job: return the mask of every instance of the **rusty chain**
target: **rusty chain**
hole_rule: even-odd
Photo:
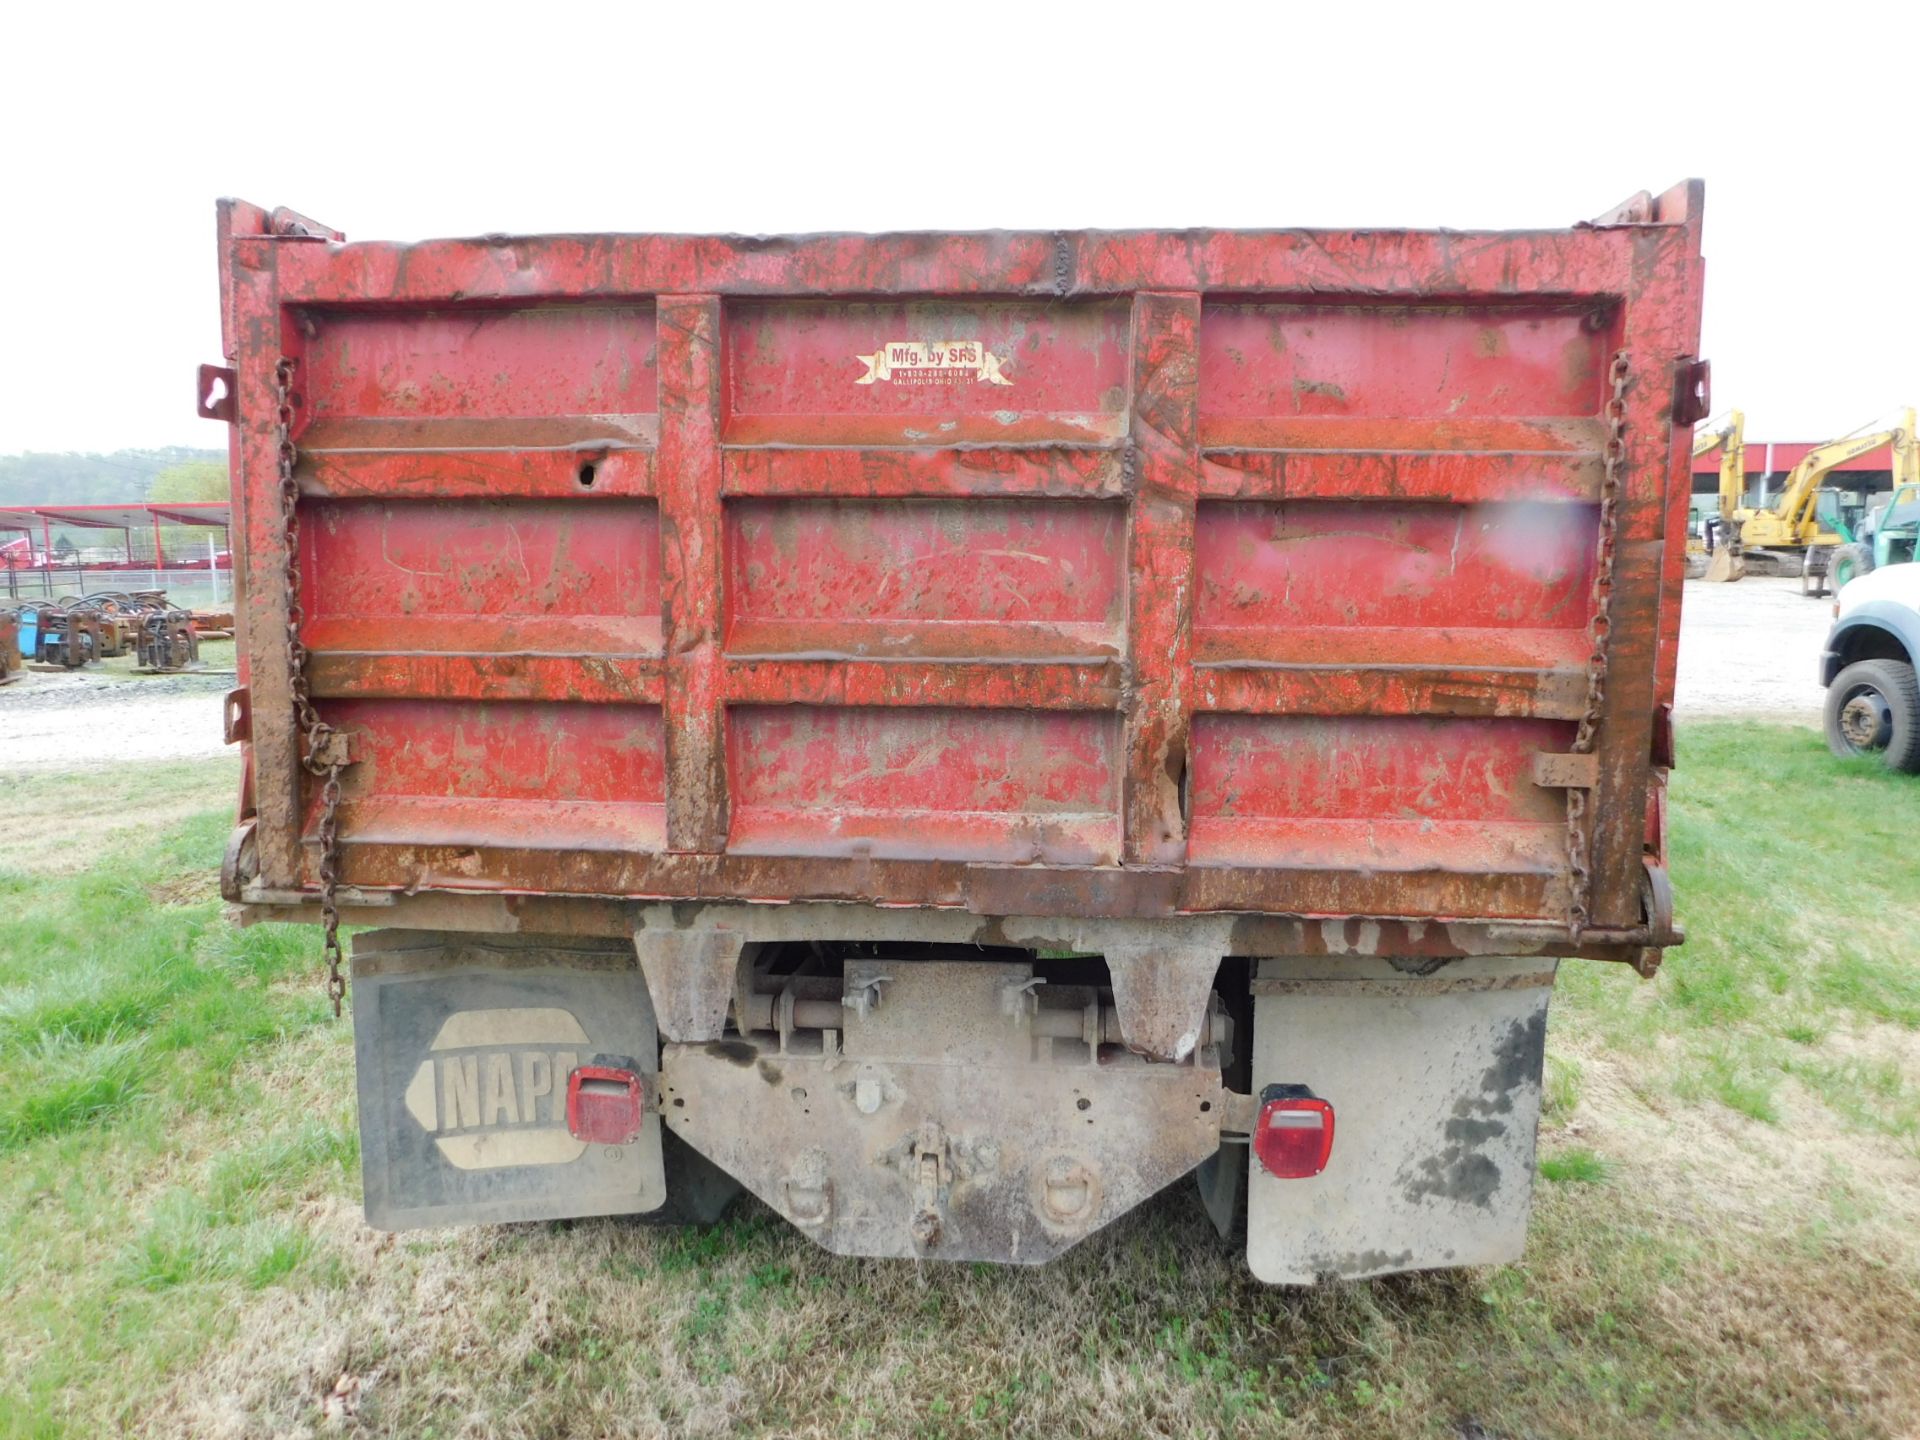
[[[300,637],[304,622],[299,547],[297,452],[292,436],[296,400],[293,384],[295,361],[282,357],[275,368],[278,481],[284,540],[288,610],[286,635],[290,691],[304,745],[301,762],[308,773],[321,780],[319,880],[324,952],[327,965],[326,990],[336,1017],[341,1015],[346,987],[338,929],[338,813],[346,755],[342,737],[320,717],[311,699],[306,673],[308,653]]]
[[[1627,356],[1623,350],[1613,357],[1609,372],[1611,388],[1605,411],[1607,426],[1600,497],[1596,559],[1591,595],[1585,705],[1571,750],[1576,754],[1593,754],[1602,717],[1607,672],[1617,538],[1618,509],[1625,458]],[[1587,819],[1590,793],[1582,787],[1567,789],[1567,833],[1571,887],[1569,927],[1577,945],[1589,921],[1592,878]]]

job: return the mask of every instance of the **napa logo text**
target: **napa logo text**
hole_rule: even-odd
[[[569,1076],[591,1050],[587,1035],[572,1014],[552,1007],[462,1011],[446,1019],[404,1093],[404,1106],[449,1162],[461,1169],[480,1170],[512,1166],[564,1164],[579,1158],[588,1147],[566,1128],[566,1096]]]

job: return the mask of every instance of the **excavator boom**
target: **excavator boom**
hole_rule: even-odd
[[[1908,410],[1905,425],[1835,441],[1812,449],[1791,471],[1781,495],[1770,511],[1782,532],[1797,539],[1798,545],[1817,543],[1819,527],[1814,510],[1816,495],[1821,482],[1835,469],[1884,445],[1892,444],[1899,450],[1904,436],[1911,434],[1913,412]]]
[[[1693,454],[1698,457],[1719,448],[1722,452],[1719,473],[1718,497],[1721,520],[1730,526],[1744,498],[1745,482],[1744,439],[1744,412],[1732,410],[1723,428],[1696,437]]]
[[[1711,556],[1703,577],[1711,581],[1721,582],[1739,579],[1744,572],[1739,566],[1736,542],[1739,533],[1737,513],[1744,498],[1745,480],[1744,447],[1744,412],[1734,409],[1721,429],[1696,435],[1693,452],[1696,458],[1718,449],[1722,451],[1718,482],[1719,544]]]

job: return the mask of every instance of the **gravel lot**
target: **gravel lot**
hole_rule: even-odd
[[[193,672],[169,676],[132,675],[130,658],[121,658],[70,674],[27,670],[15,681],[0,688],[0,771],[13,772],[116,766],[129,762],[202,758],[223,754],[222,696],[237,683],[232,673]]]
[[[1798,578],[1749,577],[1731,585],[1688,580],[1685,586],[1675,715],[1683,719],[1725,716],[1818,722],[1824,697],[1817,678],[1818,662],[1831,621],[1832,600],[1803,597]]]
[[[67,769],[137,760],[191,759],[222,754],[221,697],[235,682],[230,671],[147,678],[130,674],[128,660],[116,660],[74,675],[28,671],[17,682],[0,688],[0,771]],[[1797,579],[1751,577],[1733,585],[1688,581],[1685,592],[1677,710],[1682,719],[1726,715],[1817,722],[1822,696],[1815,680],[1816,665],[1830,620],[1830,602],[1802,597]],[[108,732],[114,737],[110,747],[100,743]]]

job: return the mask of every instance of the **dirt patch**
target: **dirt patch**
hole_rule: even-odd
[[[1690,1215],[1707,1227],[1734,1225],[1756,1232],[1794,1228],[1812,1217],[1827,1216],[1914,1274],[1920,1275],[1920,1159],[1880,1135],[1843,1126],[1815,1094],[1789,1080],[1780,1091],[1780,1110],[1795,1121],[1770,1125],[1721,1106],[1656,1103],[1635,1083],[1628,1061],[1606,1053],[1578,1051],[1583,1092],[1561,1133],[1631,1167],[1633,1185],[1656,1197],[1655,1206],[1664,1213]],[[1915,1035],[1880,1025],[1873,1032],[1904,1037],[1897,1048],[1913,1047]]]
[[[195,872],[183,875],[150,888],[148,894],[156,905],[192,905],[219,897],[219,876],[210,872]]]

